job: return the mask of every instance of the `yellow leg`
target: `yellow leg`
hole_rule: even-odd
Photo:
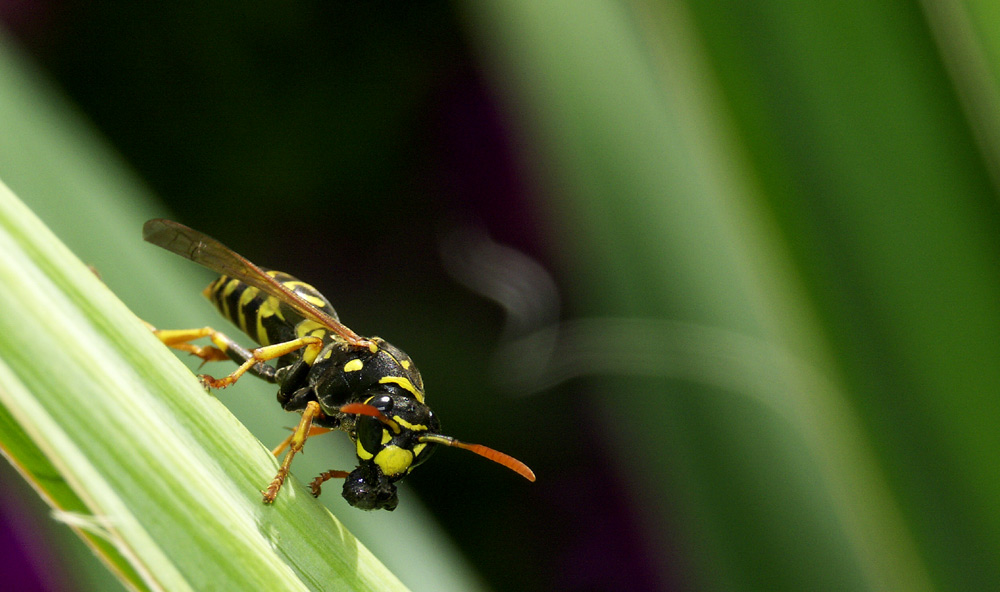
[[[212,388],[224,388],[234,383],[245,373],[256,364],[278,358],[302,348],[306,348],[307,356],[311,354],[314,358],[322,346],[322,339],[315,337],[308,336],[289,341],[257,348],[251,351],[252,357],[242,364],[228,376],[218,379],[205,375],[200,377],[206,386]],[[214,336],[219,335],[216,331],[213,335],[213,342],[215,341]]]
[[[211,337],[213,342],[225,344],[232,342],[228,337],[209,327],[205,327],[197,329],[173,330],[159,330],[146,323],[149,328],[159,340],[169,347],[192,354],[200,358],[205,362],[214,361],[224,361],[229,359],[225,352],[226,347],[214,346],[198,346],[188,342],[205,337]]]
[[[160,341],[172,348],[187,352],[200,358],[205,362],[231,359],[227,353],[241,352],[235,356],[237,362],[246,358],[234,372],[220,379],[205,375],[199,377],[206,388],[224,388],[234,383],[245,373],[256,365],[282,356],[302,348],[306,348],[305,356],[314,358],[322,348],[322,340],[316,337],[308,336],[276,344],[257,348],[248,352],[226,335],[210,327],[175,330],[159,330],[146,323],[149,328]],[[198,346],[189,342],[206,337],[212,341],[213,346]]]
[[[294,430],[292,434],[291,434],[276,447],[272,450],[272,454],[276,457],[282,453],[290,444],[295,435]],[[312,426],[306,438],[326,433],[332,431],[332,429],[322,427]]]
[[[313,419],[322,413],[318,402],[310,401],[303,412],[300,422],[288,441],[289,450],[284,459],[277,473],[267,489],[262,492],[264,503],[269,504],[273,502],[289,472],[290,466],[294,455],[302,449],[306,440],[310,436]]]

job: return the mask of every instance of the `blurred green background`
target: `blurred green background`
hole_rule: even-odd
[[[443,450],[408,479],[397,514],[357,513],[330,490],[322,500],[414,590],[440,589],[407,548],[465,558],[484,588],[499,590],[989,590],[1000,580],[1000,221],[998,201],[998,10],[987,2],[606,2],[351,3],[331,2],[84,3],[51,1],[0,2],[5,35],[0,73],[0,177],[140,316],[163,327],[223,325],[197,293],[211,275],[140,242],[140,224],[148,216],[169,216],[215,236],[257,263],[293,273],[320,287],[355,331],[384,336],[416,359],[447,433],[501,449],[529,463],[540,479],[533,485],[461,451]],[[101,589],[100,572],[5,466],[0,514],[6,524],[4,580],[25,589]],[[281,413],[270,386],[243,382],[219,397],[269,446],[295,421]],[[350,459],[342,438],[313,441],[295,472],[301,478]]]

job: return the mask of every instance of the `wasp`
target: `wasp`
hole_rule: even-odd
[[[344,478],[343,496],[351,506],[366,510],[394,510],[399,502],[395,484],[424,462],[438,445],[465,449],[498,463],[534,482],[535,475],[525,464],[508,455],[483,445],[466,443],[441,433],[439,420],[426,403],[422,377],[408,354],[378,337],[362,337],[341,323],[333,306],[318,290],[286,273],[260,268],[213,238],[174,221],[155,218],[144,223],[143,239],[222,274],[202,292],[221,313],[260,346],[249,350],[211,327],[182,330],[151,330],[166,345],[209,361],[232,360],[239,367],[225,377],[198,376],[206,388],[226,388],[247,373],[278,385],[277,400],[286,411],[301,413],[301,418],[289,437],[272,451],[276,457],[288,449],[275,476],[263,493],[263,503],[272,504],[288,475],[292,460],[310,437],[333,430],[345,431],[354,444],[359,465],[352,471],[331,470],[322,473],[309,484],[313,495],[318,496],[325,480]],[[199,346],[191,342],[207,337],[212,345]]]

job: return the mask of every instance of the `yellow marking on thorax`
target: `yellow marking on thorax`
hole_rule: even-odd
[[[392,352],[387,351],[386,354],[396,363],[400,365],[405,369],[409,369],[411,365],[410,361],[405,359],[401,360],[391,353]]]
[[[402,426],[412,431],[424,431],[428,430],[428,426],[421,424],[412,424],[403,419],[397,415],[391,418]]]
[[[410,392],[420,403],[424,403],[424,394],[412,384],[410,380],[404,377],[387,376],[380,379],[380,384],[392,383],[397,385]]]
[[[345,364],[343,368],[345,372],[353,372],[360,371],[363,367],[363,362],[359,359],[352,359]]]

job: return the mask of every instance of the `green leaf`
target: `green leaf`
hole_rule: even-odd
[[[135,331],[136,317],[130,313],[113,321],[90,306],[95,298],[122,315],[121,303],[109,293],[108,286],[141,317],[164,327],[194,327],[221,321],[199,293],[210,277],[193,264],[141,242],[142,221],[166,214],[129,170],[30,65],[0,39],[0,128],[0,175],[67,244],[99,272],[107,288],[85,271],[79,284],[61,282],[51,297],[68,299],[67,308],[82,307],[96,316],[85,321],[103,341],[109,338],[100,331]],[[388,564],[396,576],[388,575],[363,547],[308,495],[303,495],[296,477],[310,479],[320,471],[348,466],[354,459],[345,444],[343,455],[329,447],[345,443],[334,436],[312,441],[293,467],[288,492],[296,506],[304,504],[295,537],[274,528],[284,522],[272,520],[288,510],[281,501],[268,511],[256,498],[274,474],[274,461],[259,443],[240,428],[238,437],[202,423],[221,421],[232,427],[230,409],[271,447],[286,436],[283,426],[295,421],[274,402],[274,385],[244,380],[219,395],[227,402],[224,408],[213,395],[192,387],[193,375],[177,363],[177,357],[140,330],[137,338],[109,357],[102,362],[113,365],[121,355],[132,356],[149,347],[172,369],[172,380],[187,386],[189,400],[204,406],[190,420],[219,446],[230,448],[226,462],[204,451],[214,475],[232,469],[233,477],[221,479],[220,488],[238,478],[241,501],[253,501],[246,516],[271,537],[282,536],[275,555],[297,576],[290,581],[320,589],[372,585],[378,589],[398,576],[418,589],[473,590],[481,587],[451,542],[403,485],[400,496],[404,501],[393,514],[364,513],[351,508],[332,490],[318,500],[335,508],[353,531]],[[58,244],[21,206],[12,206],[17,249],[0,254],[16,270],[11,288],[48,293],[40,288],[54,281],[45,274],[65,275],[64,265],[79,272],[80,263],[60,246],[53,257],[60,265],[22,273],[22,267],[47,265],[48,255],[32,259],[18,256],[22,243],[35,246],[30,252],[46,253],[37,243]],[[0,354],[12,371],[46,362],[56,366],[47,379],[57,379],[69,369],[53,348],[37,359],[19,344],[12,346],[18,363]],[[59,518],[86,526],[94,510],[71,497],[56,503]],[[102,574],[75,564],[72,570],[82,588],[107,589],[107,584],[95,583]],[[226,545],[213,542],[210,551],[192,545],[181,551],[200,561],[217,556]],[[337,550],[348,550],[342,561],[356,563],[355,574],[333,577],[329,573],[347,565],[333,558]],[[216,529],[211,535],[222,540],[241,538],[239,531]],[[149,533],[151,538],[174,537],[181,525]],[[90,400],[106,401],[104,389],[83,405],[87,411],[102,409]],[[247,573],[254,573],[270,563],[253,558]],[[47,540],[56,565],[63,546]],[[132,457],[118,471],[147,460]],[[43,466],[36,473],[47,477],[55,472]],[[227,496],[229,491],[208,496],[212,501]],[[16,432],[4,430],[5,439],[16,439]],[[103,540],[104,530],[96,529],[95,541]],[[168,405],[157,393],[158,407]],[[16,315],[9,322],[29,322]],[[42,277],[32,290],[31,283],[37,275]],[[72,295],[58,295],[64,286]],[[206,505],[200,497],[194,508]],[[87,362],[80,367],[98,370]],[[29,447],[18,454],[32,454]]]
[[[288,483],[273,506],[262,505],[259,492],[276,470],[275,458],[213,397],[206,393],[185,366],[150,334],[144,325],[8,191],[0,186],[0,308],[19,313],[0,315],[0,395],[4,408],[23,430],[4,430],[4,449],[62,511],[73,512],[73,526],[107,541],[120,555],[109,553],[108,562],[126,574],[126,581],[138,588],[161,589],[380,590],[405,588],[297,482]]]

